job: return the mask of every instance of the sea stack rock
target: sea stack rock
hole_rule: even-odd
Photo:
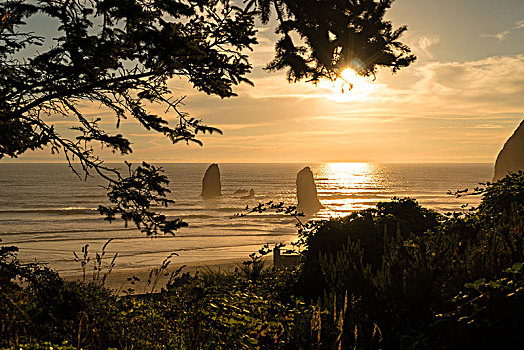
[[[217,164],[211,164],[206,171],[204,177],[202,181],[202,191],[201,196],[206,199],[208,198],[212,198],[221,196],[221,187],[220,172],[219,168]]]
[[[312,171],[309,167],[305,167],[297,174],[297,178],[296,182],[297,188],[297,197],[298,201],[297,210],[306,213],[314,213],[323,208],[324,208],[320,202],[317,196],[317,190]]]
[[[508,172],[515,172],[519,170],[524,170],[524,120],[523,120],[513,134],[507,141],[498,155],[495,165],[494,181],[500,180],[506,176]]]

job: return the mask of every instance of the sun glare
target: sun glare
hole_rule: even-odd
[[[326,166],[326,171],[329,177],[330,178],[339,183],[349,185],[355,183],[366,183],[369,179],[368,180],[369,175],[373,168],[371,164],[367,163],[328,163]]]
[[[322,203],[326,209],[321,212],[318,216],[324,218],[335,217],[345,215],[349,212],[356,210],[365,209],[369,207],[374,203],[367,197],[366,193],[372,191],[376,184],[376,178],[374,174],[376,170],[373,164],[367,163],[329,163],[320,169],[318,175],[323,179],[321,187],[321,192],[323,196]]]
[[[379,84],[373,84],[370,78],[363,77],[359,75],[351,68],[348,68],[341,72],[341,76],[334,81],[327,80],[321,80],[318,85],[319,88],[326,90],[330,92],[324,96],[328,99],[339,102],[362,101],[371,99],[374,91],[378,88]]]

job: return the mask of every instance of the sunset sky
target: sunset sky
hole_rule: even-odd
[[[221,128],[225,135],[203,136],[204,146],[178,144],[174,146],[160,136],[149,133],[131,123],[124,124],[120,130],[131,137],[135,151],[129,159],[157,162],[437,162],[493,162],[503,144],[524,117],[524,0],[396,0],[388,16],[395,26],[408,25],[408,30],[402,41],[409,45],[418,58],[414,64],[394,75],[387,71],[380,71],[376,80],[356,78],[354,90],[343,94],[326,84],[287,84],[284,72],[269,73],[261,69],[272,59],[274,42],[273,25],[261,27],[258,36],[260,43],[250,55],[254,68],[251,78],[256,86],[241,85],[235,89],[239,97],[223,100],[197,92],[183,81],[170,82],[175,96],[187,95],[185,111],[213,126]],[[58,161],[63,159],[46,150],[25,154],[17,161]],[[91,117],[97,116],[96,107],[88,106]],[[109,153],[108,160],[122,160]]]

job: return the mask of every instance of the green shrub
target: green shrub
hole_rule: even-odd
[[[522,205],[524,177],[521,171],[493,184],[488,184],[477,212],[462,217],[457,215],[447,218],[421,207],[412,199],[395,199],[391,202],[378,204],[377,209],[361,211],[346,217],[312,224],[304,231],[306,248],[304,253],[300,287],[295,291],[314,304],[319,302],[320,308],[335,317],[332,304],[336,304],[336,309],[340,310],[346,293],[350,301],[344,314],[342,341],[343,346],[369,347],[377,344],[376,329],[380,330],[381,346],[388,348],[406,348],[418,343],[421,336],[435,320],[435,314],[450,312],[454,307],[453,298],[463,287],[466,282],[482,278],[497,279],[504,267],[519,261],[524,261],[524,211]],[[520,342],[517,336],[508,341]],[[360,337],[354,337],[357,329]]]
[[[524,335],[521,331],[524,327],[524,279],[522,273],[523,263],[515,263],[512,267],[504,270],[505,277],[489,281],[485,278],[479,279],[471,283],[466,283],[463,289],[453,299],[454,306],[452,311],[437,315],[437,319],[430,327],[427,333],[422,336],[415,345],[420,348],[432,348],[432,344],[447,344],[447,348],[452,349],[479,348],[502,349],[514,349],[520,347],[524,344]]]
[[[47,346],[45,342],[56,344],[61,344],[65,342],[76,347],[97,348],[106,348],[111,340],[117,324],[117,298],[113,291],[92,283],[68,282],[59,277],[57,273],[41,265],[35,264],[22,265],[16,256],[16,249],[1,247],[0,252],[0,274],[5,277],[4,283],[0,284],[0,346],[15,346],[26,343],[25,347],[30,348],[32,340],[38,340],[38,346]]]
[[[385,244],[388,244],[385,232],[398,232],[404,238],[421,235],[428,231],[436,228],[443,217],[435,212],[421,207],[415,200],[408,198],[394,198],[392,202],[378,204],[376,209],[369,209],[354,213],[346,217],[316,222],[310,225],[305,238],[304,264],[301,284],[299,293],[309,299],[314,300],[323,295],[323,291],[328,285],[321,271],[320,258],[324,255],[332,258],[350,246],[358,245],[363,252],[357,254],[356,260],[362,259],[363,269],[368,263],[374,272],[381,267]]]
[[[497,220],[500,215],[510,210],[512,206],[516,205],[520,207],[524,206],[524,172],[520,170],[516,173],[510,173],[504,178],[494,183],[488,183],[482,194],[482,201],[478,208],[478,215],[485,216],[484,220],[488,220],[492,219]]]
[[[15,348],[18,350],[75,350],[79,348],[75,347],[74,347],[65,343],[61,345],[54,344],[50,342],[40,342],[36,343],[20,344]],[[2,350],[10,350],[13,348],[0,348]]]

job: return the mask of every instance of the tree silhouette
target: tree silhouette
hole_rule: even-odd
[[[130,164],[127,174],[105,164],[95,151],[97,144],[125,156],[132,152],[131,143],[124,135],[111,133],[100,123],[110,115],[118,129],[123,119],[133,119],[146,129],[163,134],[174,143],[181,142],[202,144],[197,137],[199,133],[221,132],[180,110],[183,98],[174,98],[168,87],[168,79],[183,76],[195,89],[224,98],[234,96],[233,87],[241,83],[253,84],[247,77],[252,67],[245,52],[256,44],[255,18],[260,18],[266,25],[274,12],[279,23],[276,32],[282,36],[276,44],[275,58],[266,68],[273,70],[288,68],[288,79],[294,81],[304,79],[315,83],[322,78],[335,79],[345,67],[352,67],[361,75],[373,75],[380,66],[396,69],[409,65],[414,59],[407,47],[397,41],[406,28],[393,31],[391,24],[382,19],[392,0],[249,0],[238,6],[226,0],[8,0],[0,3],[0,157],[17,157],[27,151],[46,147],[63,154],[73,170],[72,163],[79,162],[82,170],[76,174],[87,176],[94,172],[107,181],[108,194],[113,206],[98,208],[110,220],[120,217],[133,222],[146,234],[172,233],[186,224],[178,219],[171,220],[149,209],[154,204],[169,205],[167,181],[161,169],[145,164],[132,169]],[[55,127],[59,120],[74,121],[73,137],[61,135]],[[163,106],[165,113],[174,113],[178,119],[173,125],[151,110],[154,104]],[[41,35],[30,30],[42,17],[54,32],[48,35]],[[89,118],[82,108],[89,103],[100,106],[100,117]],[[302,44],[297,47],[292,38],[297,33]]]
[[[351,68],[360,75],[365,76],[375,75],[379,67],[391,68],[395,72],[401,68],[409,66],[415,59],[407,46],[397,41],[408,28],[404,26],[394,30],[391,22],[383,20],[386,10],[391,7],[392,0],[251,0],[248,6],[255,6],[261,13],[262,22],[267,23],[273,8],[279,22],[277,32],[281,37],[276,45],[276,55],[273,61],[267,65],[267,69],[274,70],[288,69],[287,76],[290,81],[297,81],[303,79],[317,83],[321,78],[336,79],[344,69]],[[296,34],[297,40],[293,40],[293,34]]]

